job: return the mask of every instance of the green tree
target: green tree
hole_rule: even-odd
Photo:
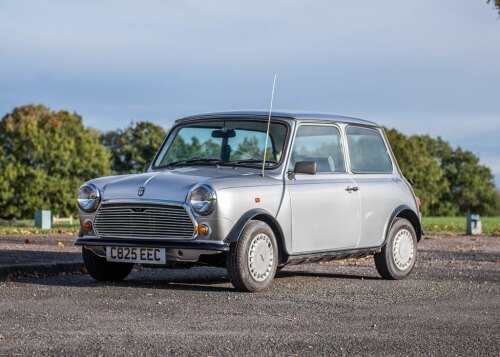
[[[478,157],[471,152],[463,150],[459,147],[448,156],[443,158],[442,166],[446,177],[450,185],[450,190],[448,194],[448,201],[452,202],[457,206],[458,210],[461,214],[473,213],[486,214],[493,214],[496,210],[496,193],[492,174],[489,168],[480,164]]]
[[[479,158],[471,152],[462,150],[461,148],[453,149],[450,144],[439,137],[433,138],[427,135],[408,137],[394,129],[386,131],[390,143],[402,172],[407,178],[411,178],[415,182],[414,189],[416,194],[422,199],[423,211],[425,215],[454,215],[471,213],[488,214],[494,214],[497,208],[497,202],[493,176],[489,168],[480,164]]]
[[[385,130],[401,170],[405,177],[412,179],[415,184],[413,188],[417,196],[421,197],[423,213],[427,215],[451,214],[452,208],[448,203],[443,202],[443,198],[449,191],[449,184],[440,165],[439,159],[435,156],[433,150],[429,147],[427,142],[429,137],[412,136],[408,137],[394,129]]]
[[[500,216],[500,190],[497,190],[496,194],[496,198],[495,209],[493,213],[493,216]]]
[[[495,187],[491,170],[487,167],[481,164],[478,156],[469,151],[462,150],[460,147],[453,149],[450,144],[440,138],[432,138],[428,136],[424,136],[425,141],[432,154],[439,162],[450,188],[444,198],[444,202],[448,205],[452,207],[449,213],[455,213],[465,214],[469,213],[494,214],[496,208]]]
[[[112,156],[112,169],[114,173],[119,174],[135,173],[141,172],[146,164],[152,161],[157,151],[160,147],[166,135],[166,131],[162,127],[147,121],[140,121],[142,122],[132,123],[126,128],[108,132],[102,135],[100,140],[103,145],[111,150]]]
[[[8,202],[14,198],[14,191],[10,187],[11,182],[12,182],[16,175],[16,171],[12,161],[8,160],[2,145],[0,145],[0,206],[4,202]]]
[[[84,128],[81,116],[65,111],[53,111],[43,105],[27,105],[15,109],[1,119],[0,127],[0,217],[9,218],[32,218],[35,209],[51,209],[55,215],[67,215],[76,213],[75,197],[77,189],[85,180],[110,174],[109,153],[99,143],[99,135],[95,130]]]
[[[487,2],[488,4],[493,2],[495,7],[496,7],[497,11],[498,10],[500,16],[500,0],[496,0],[492,1],[493,0],[487,0]]]

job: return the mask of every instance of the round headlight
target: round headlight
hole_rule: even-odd
[[[201,215],[206,215],[212,212],[215,207],[216,201],[216,194],[214,190],[209,186],[203,185],[197,187],[191,191],[189,198],[189,203],[193,210],[197,213]]]
[[[81,186],[78,192],[77,202],[80,209],[88,213],[92,212],[96,210],[99,204],[101,199],[99,189],[95,185],[88,183],[90,184],[85,184]]]

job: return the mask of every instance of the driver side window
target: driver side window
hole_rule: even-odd
[[[296,162],[303,161],[316,161],[317,173],[323,173],[346,172],[339,129],[334,126],[322,125],[300,125],[297,131],[288,170],[293,170]]]

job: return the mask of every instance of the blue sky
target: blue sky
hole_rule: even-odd
[[[273,74],[278,72],[274,107],[329,112],[370,119],[408,134],[425,133],[438,136],[475,153],[496,173],[496,186],[500,188],[500,18],[491,5],[482,0],[356,1],[135,1],[3,1],[0,6],[0,116],[17,106],[29,103],[43,103],[54,109],[65,109],[82,114],[86,125],[105,130],[126,126],[132,120],[151,120],[168,128],[176,118],[195,113],[219,110],[268,108]]]

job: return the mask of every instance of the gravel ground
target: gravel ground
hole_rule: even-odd
[[[0,283],[0,355],[200,355],[211,356],[256,355],[464,355],[500,356],[500,237],[457,237],[427,239],[419,244],[419,257],[414,272],[404,281],[384,281],[378,277],[371,258],[338,262],[287,267],[279,273],[269,290],[257,294],[239,293],[230,288],[224,269],[196,268],[185,270],[135,270],[125,282],[107,285],[93,281],[88,275],[78,274],[21,278]]]
[[[60,262],[71,261],[81,261],[81,248],[73,244],[77,235],[63,234],[48,234],[46,235],[14,235],[12,236],[0,235],[0,266],[5,265],[32,263],[41,263],[49,261],[56,261]]]

